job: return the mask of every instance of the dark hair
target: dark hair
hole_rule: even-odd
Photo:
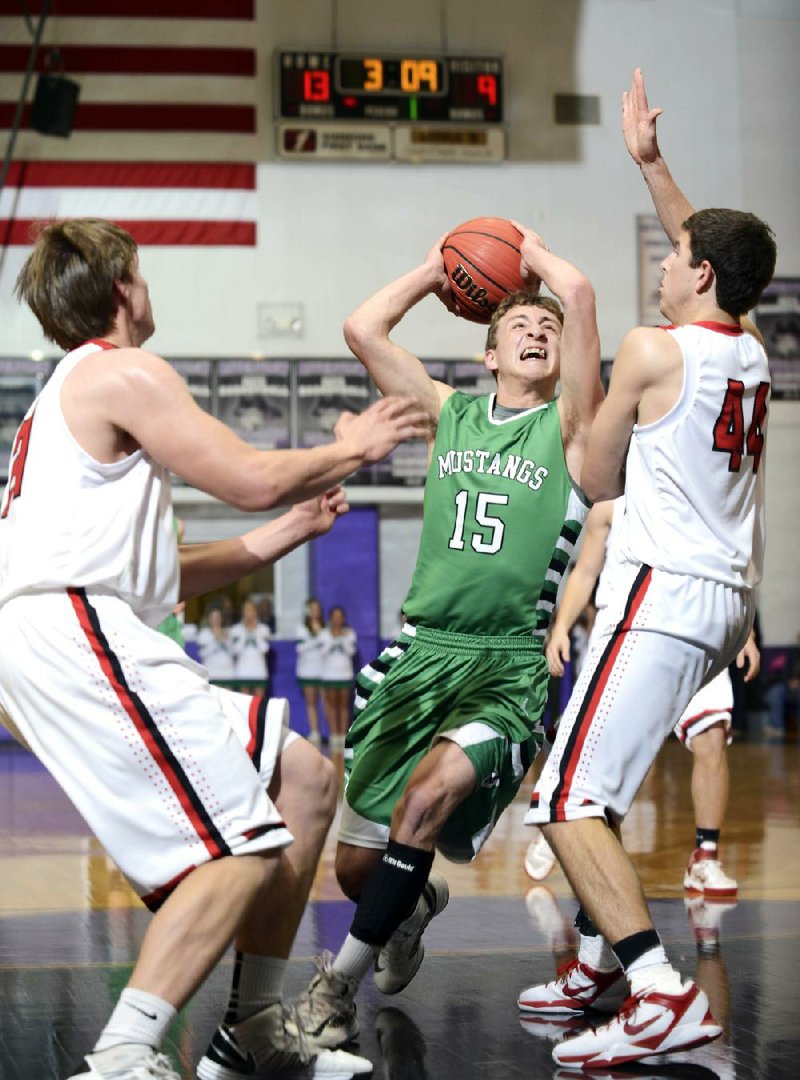
[[[683,224],[690,237],[691,267],[698,267],[704,260],[709,262],[714,272],[717,304],[725,312],[735,317],[745,314],[754,307],[773,275],[776,261],[776,246],[773,232],[768,225],[751,213],[727,209],[711,209],[696,211]]]
[[[311,625],[311,621],[310,608],[312,604],[316,604],[320,610],[320,617],[324,623],[324,613],[320,603],[316,597],[309,597],[306,602],[304,610],[304,624],[309,633],[313,633]]]
[[[108,220],[83,218],[50,223],[41,227],[33,248],[17,278],[15,289],[17,298],[27,303],[39,321],[45,336],[66,350],[74,349],[89,339],[101,337],[112,329],[116,308],[114,281],[131,282],[137,245],[129,233]]]
[[[497,327],[501,319],[510,309],[520,306],[530,306],[543,308],[555,316],[562,325],[564,320],[563,312],[559,303],[550,297],[524,290],[519,290],[508,295],[501,300],[493,314],[490,322],[485,346],[486,350],[495,349],[497,338]]]

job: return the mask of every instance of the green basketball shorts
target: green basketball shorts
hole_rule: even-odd
[[[357,675],[355,714],[347,739],[345,753],[345,798],[338,840],[357,846],[382,849],[388,841],[392,813],[415,767],[436,741],[448,737],[462,748],[475,768],[476,782],[473,792],[451,815],[439,835],[437,847],[451,861],[468,862],[477,855],[504,809],[513,799],[543,740],[541,718],[547,696],[548,672],[540,641],[531,638],[477,637],[443,632],[405,624],[399,637]]]

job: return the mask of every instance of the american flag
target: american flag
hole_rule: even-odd
[[[57,49],[66,76],[81,86],[69,139],[38,134],[27,127],[34,82],[31,86],[13,161],[0,197],[0,247],[30,244],[33,222],[61,217],[84,216],[108,217],[129,230],[140,245],[256,245],[257,92],[254,0],[53,0],[37,57],[37,71],[44,71]],[[30,49],[32,28],[22,15],[26,6],[34,25],[40,16],[41,0],[0,0],[0,129],[11,129]]]

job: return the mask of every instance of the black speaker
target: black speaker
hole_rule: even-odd
[[[29,127],[43,134],[67,137],[71,134],[74,114],[77,104],[80,88],[79,84],[62,76],[43,73],[38,76],[37,85],[30,115]]]

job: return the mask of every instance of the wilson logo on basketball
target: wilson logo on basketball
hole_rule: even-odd
[[[470,300],[473,305],[484,310],[489,316],[497,309],[497,304],[487,299],[488,290],[478,285],[460,262],[451,271],[450,277],[455,287]]]

